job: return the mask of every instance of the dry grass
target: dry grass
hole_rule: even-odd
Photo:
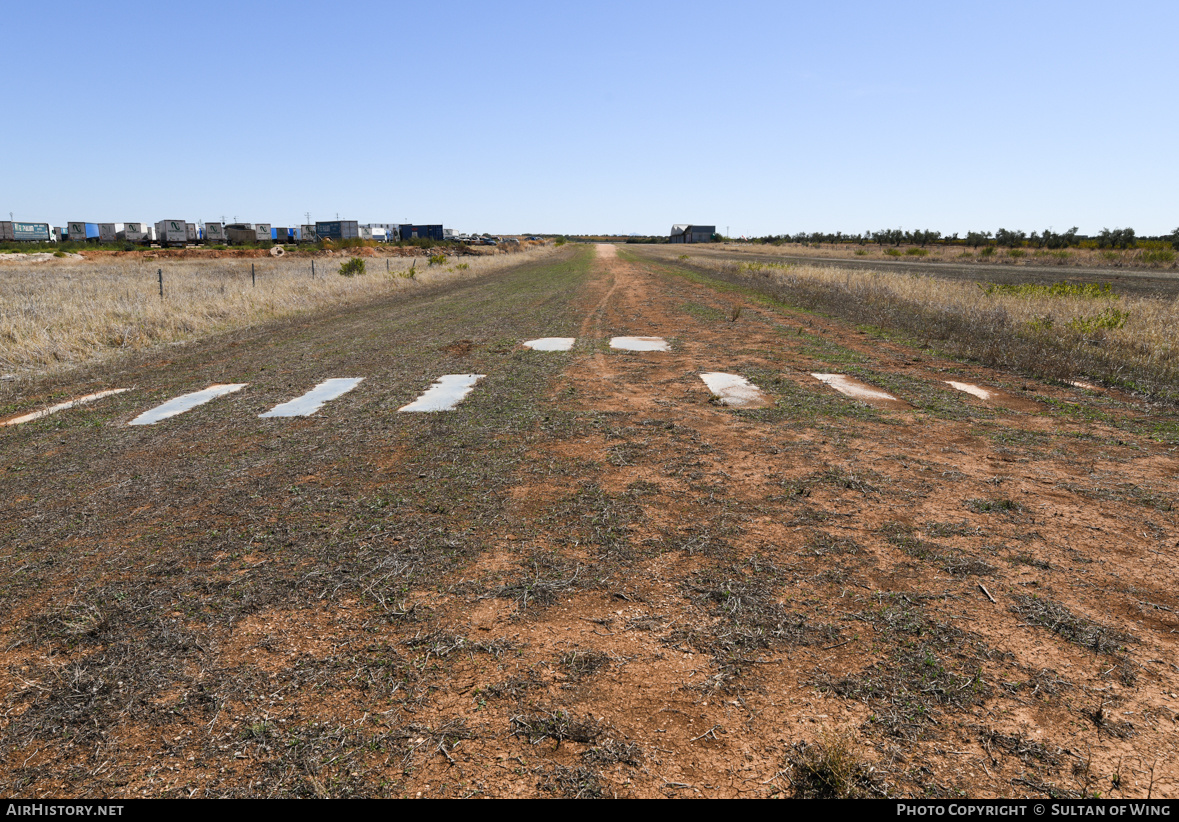
[[[1176,255],[1156,246],[1162,245],[1148,242],[1132,249],[1067,248],[1058,250],[1027,248],[1013,249],[994,247],[988,253],[981,247],[931,245],[926,247],[906,246],[895,248],[891,246],[843,244],[801,244],[797,243],[767,244],[728,243],[714,247],[726,254],[735,252],[755,259],[760,256],[797,255],[832,259],[885,260],[902,258],[911,263],[918,256],[923,262],[984,263],[1005,266],[1054,266],[1174,270],[1177,266]]]
[[[6,370],[43,369],[76,364],[126,350],[185,340],[335,305],[355,303],[400,290],[449,278],[478,276],[552,253],[551,246],[513,254],[467,257],[446,265],[421,265],[417,258],[369,258],[365,276],[340,277],[337,270],[349,258],[316,258],[316,278],[311,278],[311,260],[293,257],[253,261],[232,259],[85,262],[77,259],[36,263],[11,262],[0,267],[0,367]],[[163,270],[164,298],[160,297],[157,272]],[[252,285],[251,264],[257,283]]]
[[[734,261],[699,255],[693,257],[692,266],[801,306],[819,308],[884,328],[898,328],[927,342],[947,343],[956,352],[997,366],[1012,367],[1058,379],[1089,377],[1165,396],[1179,396],[1179,348],[1173,332],[1179,324],[1179,298],[1120,295],[1094,288],[983,287],[976,283],[889,271],[855,270],[818,265]]]

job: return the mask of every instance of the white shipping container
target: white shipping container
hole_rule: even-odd
[[[255,231],[256,242],[268,242],[272,240],[271,231],[271,224],[256,224]]]
[[[225,233],[221,222],[207,222],[205,225],[205,239],[207,243],[222,244],[225,242]]]
[[[314,225],[307,224],[300,227],[300,242],[315,242],[317,239]]]
[[[164,245],[183,245],[187,243],[188,236],[187,223],[182,220],[162,220],[155,223],[156,240]]]
[[[123,223],[98,223],[100,242],[106,244],[117,242],[121,238],[120,236],[124,231],[125,227]]]
[[[194,223],[186,223],[186,241],[189,243],[197,243],[200,239],[196,224]]]
[[[151,227],[139,222],[130,223],[124,224],[124,239],[129,242],[138,243],[145,243],[150,241],[154,238],[150,230]]]

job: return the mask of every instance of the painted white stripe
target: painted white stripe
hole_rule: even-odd
[[[952,381],[945,381],[951,386],[957,390],[973,395],[984,400],[988,400],[992,398],[993,392],[982,387],[968,383]]]
[[[547,337],[523,342],[524,346],[531,349],[541,351],[567,351],[571,349],[575,342],[575,338],[557,337]]]
[[[249,384],[214,384],[203,390],[180,396],[142,414],[131,421],[128,425],[150,425],[185,412],[221,396],[238,391],[244,388]]]
[[[610,347],[616,349],[634,351],[668,351],[669,347],[666,341],[660,337],[642,337],[623,336],[611,338]]]
[[[106,397],[124,392],[131,389],[121,388],[108,390],[87,395],[34,412],[4,421],[0,425],[15,425],[39,419],[76,406],[87,404]]]
[[[885,392],[860,383],[844,375],[834,374],[812,373],[811,376],[823,382],[839,392],[857,399],[870,399],[896,401],[895,397]]]
[[[452,409],[472,391],[476,383],[486,375],[479,374],[453,374],[439,377],[433,385],[413,402],[398,409],[399,412],[432,412]]]
[[[718,397],[723,405],[739,408],[753,406],[759,406],[767,404],[766,398],[758,387],[739,375],[720,372],[701,373],[700,377],[712,394]]]
[[[324,381],[300,397],[276,406],[269,411],[258,416],[262,418],[308,416],[317,412],[328,402],[356,388],[364,378],[335,378]]]

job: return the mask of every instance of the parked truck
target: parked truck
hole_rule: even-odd
[[[0,241],[27,242],[49,242],[54,241],[54,234],[49,224],[14,221],[2,221],[0,225]]]

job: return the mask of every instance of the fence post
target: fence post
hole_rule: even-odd
[[[252,287],[256,287],[255,265],[252,261],[251,265],[251,269]]]
[[[163,288],[162,269],[158,269],[159,290],[160,298],[163,299],[164,295]]]
[[[311,276],[313,280],[315,277],[315,263],[314,258],[311,262]]]

